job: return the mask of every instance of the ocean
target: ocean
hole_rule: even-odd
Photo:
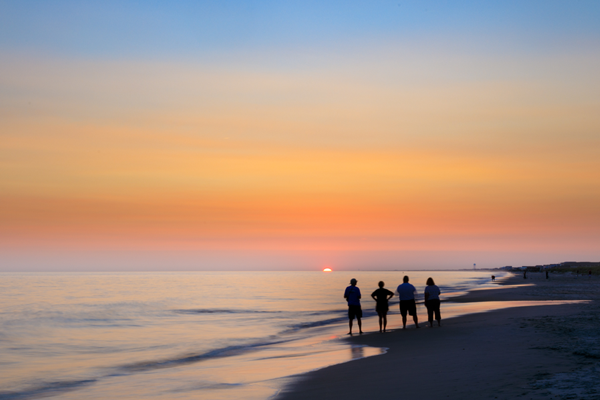
[[[108,399],[269,399],[296,375],[326,366],[384,353],[386,349],[351,346],[341,340],[348,331],[347,307],[342,293],[352,278],[356,278],[363,295],[363,331],[378,332],[375,302],[369,297],[382,279],[393,292],[406,273],[422,297],[426,279],[432,277],[441,290],[443,300],[474,289],[492,287],[489,271],[338,271],[330,273],[316,272],[134,272],[112,273],[0,273],[0,399]],[[477,311],[460,305],[442,302],[442,318]],[[396,330],[401,325],[396,298],[392,298],[387,329]],[[424,322],[427,316],[420,305],[420,320]]]

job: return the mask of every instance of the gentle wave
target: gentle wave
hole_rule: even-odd
[[[170,310],[176,313],[187,314],[283,314],[287,311],[256,310],[242,309],[177,309],[175,310]],[[292,313],[297,314],[311,316],[324,315],[339,311],[338,309],[334,310],[310,311],[295,311]]]
[[[48,382],[19,391],[8,391],[0,392],[0,400],[21,400],[34,399],[44,397],[48,397],[71,391],[77,390],[85,386],[93,384],[103,379],[118,376],[167,368],[172,368],[212,359],[236,356],[246,353],[256,351],[263,347],[280,344],[292,341],[292,339],[286,340],[259,342],[245,345],[229,346],[214,349],[204,353],[182,356],[155,361],[149,361],[109,368],[110,372],[104,375],[91,379],[75,381],[62,381]]]
[[[251,344],[243,345],[228,346],[211,350],[207,352],[168,359],[164,359],[159,361],[151,361],[136,363],[119,367],[119,371],[132,372],[139,372],[159,369],[176,367],[187,364],[195,363],[210,359],[229,357],[251,352],[267,346],[285,343],[292,341],[293,339],[288,340],[284,340],[265,342],[260,342]]]
[[[97,379],[87,379],[89,380],[69,381],[63,381],[49,382],[20,391],[6,391],[0,392],[0,400],[21,400],[34,399],[42,397],[47,397],[61,394],[62,393],[73,391],[97,382]]]
[[[317,321],[298,323],[290,326],[285,330],[280,333],[284,334],[295,332],[305,329],[315,328],[320,327],[325,327],[349,321],[348,320],[348,316],[344,313],[342,316],[338,317],[321,320]],[[363,309],[363,318],[367,318],[370,317],[378,315],[375,311],[372,311]]]
[[[173,312],[185,314],[278,314],[283,312],[281,311],[273,311],[251,310],[229,309],[182,309],[178,310],[172,310]]]

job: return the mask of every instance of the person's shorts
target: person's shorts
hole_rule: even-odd
[[[389,309],[388,304],[377,304],[376,307],[376,312],[379,314],[385,314],[387,313]]]
[[[362,318],[362,310],[360,305],[349,305],[348,312],[348,316],[350,320],[352,320],[356,317],[358,319]]]
[[[400,303],[400,313],[404,318],[407,314],[411,316],[415,316],[416,314],[416,304],[414,299],[410,300],[401,300]]]

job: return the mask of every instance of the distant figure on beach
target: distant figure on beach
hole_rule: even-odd
[[[349,335],[352,335],[353,319],[356,317],[359,329],[359,333],[362,334],[362,326],[361,321],[362,315],[362,311],[360,303],[361,296],[360,289],[356,286],[357,280],[353,278],[350,282],[350,286],[347,287],[344,294],[344,298],[347,300],[348,306],[349,328]]]
[[[588,276],[590,280],[592,276],[592,270],[589,270]]]
[[[526,279],[527,279],[526,274],[527,271],[525,269],[523,272],[523,278]]]
[[[400,312],[402,316],[403,329],[406,329],[407,313],[412,316],[417,329],[419,328],[416,308],[415,297],[416,290],[414,286],[408,283],[409,281],[409,276],[404,276],[403,280],[403,284],[398,286],[397,291],[399,295],[400,301]]]
[[[440,304],[440,300],[439,296],[441,292],[439,288],[435,284],[431,277],[427,279],[426,284],[427,285],[424,292],[425,301],[425,305],[427,309],[428,315],[428,319],[430,328],[434,327],[433,326],[433,318],[434,314],[439,327],[441,325]]]
[[[547,270],[545,271],[546,279],[549,279],[549,271]]]
[[[491,277],[492,281],[495,281],[495,275],[492,275]]]
[[[387,320],[387,314],[389,307],[388,302],[394,295],[394,293],[384,288],[384,282],[380,281],[378,284],[379,288],[372,293],[371,296],[376,302],[376,311],[379,317],[379,332],[382,333],[386,332]]]

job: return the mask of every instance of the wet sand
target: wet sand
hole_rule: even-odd
[[[589,300],[582,304],[552,305],[512,308],[475,314],[442,320],[442,327],[429,328],[425,314],[419,315],[421,328],[417,330],[412,323],[404,330],[396,330],[385,334],[375,333],[347,338],[350,344],[389,348],[387,354],[362,359],[329,367],[303,375],[285,388],[276,396],[276,400],[311,399],[364,399],[380,397],[400,398],[463,399],[600,399],[600,279],[552,274],[547,281],[544,275],[531,273],[525,281],[519,274],[500,283],[498,289],[471,292],[451,301],[466,302],[532,300]],[[393,328],[398,328],[400,316],[392,315],[388,324]],[[442,302],[442,319],[445,306]],[[534,286],[518,286],[526,283]]]

